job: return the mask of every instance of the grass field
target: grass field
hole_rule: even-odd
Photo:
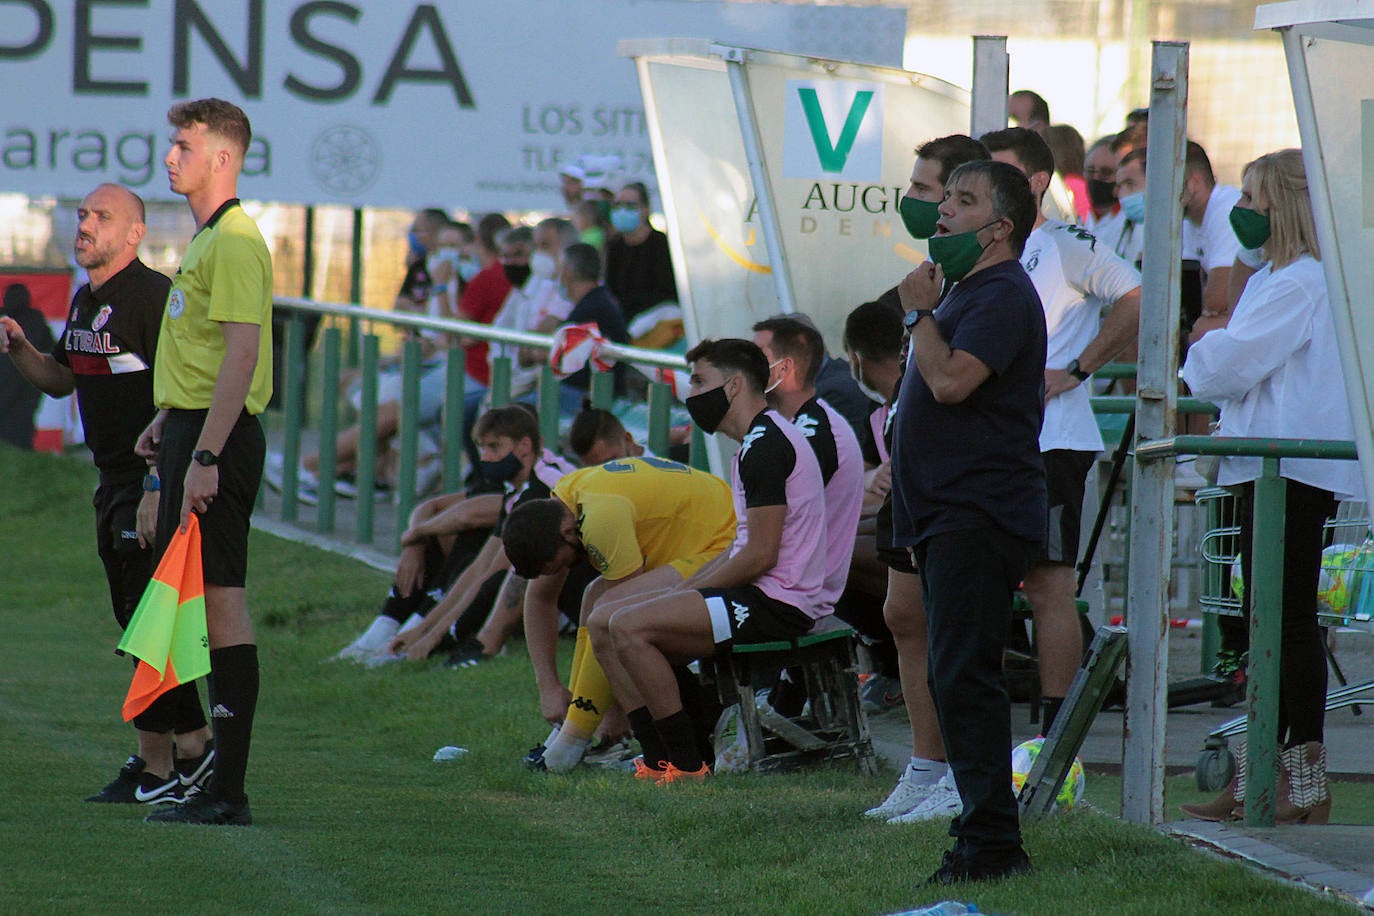
[[[1150,831],[1086,812],[1027,826],[1026,835],[1036,872],[1015,882],[938,892],[918,889],[949,842],[942,824],[893,828],[858,816],[889,788],[890,775],[863,779],[847,768],[768,777],[721,777],[702,784],[659,789],[599,770],[556,777],[528,773],[516,760],[544,735],[522,646],[483,667],[459,670],[413,666],[370,671],[322,660],[353,636],[372,614],[387,582],[360,565],[255,532],[252,542],[249,591],[262,654],[262,688],[249,781],[255,826],[213,829],[144,825],[137,807],[88,805],[80,800],[108,780],[133,747],[131,730],[117,716],[131,667],[110,652],[117,637],[93,543],[89,494],[95,479],[82,455],[59,459],[0,448],[5,543],[0,660],[0,755],[11,778],[0,802],[0,913],[300,912],[619,913],[886,913],[950,897],[975,901],[987,913],[1315,913],[1344,911],[1342,906],[1206,856]],[[452,763],[432,763],[434,749],[451,743],[471,750]]]

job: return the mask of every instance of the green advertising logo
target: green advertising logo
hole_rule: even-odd
[[[814,146],[822,168],[826,173],[839,173],[843,171],[875,92],[868,89],[856,92],[837,141],[832,146],[829,131],[815,88],[798,88],[798,92]]]

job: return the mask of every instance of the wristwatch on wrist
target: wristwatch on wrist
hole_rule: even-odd
[[[913,329],[923,318],[934,315],[934,310],[928,309],[917,309],[907,313],[904,317],[903,321],[904,325],[907,329]]]
[[[1082,370],[1079,361],[1076,357],[1066,366],[1066,371],[1074,378],[1080,382],[1086,381],[1090,377],[1091,373]]]
[[[142,480],[142,488],[144,492],[160,492],[160,479],[155,473],[147,473]]]
[[[202,449],[193,452],[192,460],[201,465],[207,467],[219,464],[219,456],[208,450]]]

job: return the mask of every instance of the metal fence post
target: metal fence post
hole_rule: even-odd
[[[370,545],[374,539],[375,501],[372,497],[376,476],[376,436],[378,401],[378,372],[380,341],[376,334],[368,334],[363,338],[362,356],[361,398],[359,422],[359,437],[357,449],[356,484],[360,494],[367,494],[357,500],[357,543]]]
[[[614,401],[614,374],[610,372],[597,371],[593,370],[590,375],[590,398],[594,407],[611,411]]]
[[[538,416],[541,437],[546,448],[550,448],[554,451],[558,450],[561,399],[560,398],[560,384],[554,375],[552,368],[547,362],[540,366],[540,375],[538,383]]]
[[[1251,554],[1251,581],[1245,584],[1250,596],[1250,645],[1247,669],[1247,701],[1245,823],[1249,826],[1272,826],[1274,822],[1277,754],[1277,739],[1284,570],[1286,481],[1278,475],[1278,458],[1264,458],[1262,475],[1255,483]]]
[[[335,494],[332,486],[337,458],[336,445],[336,436],[338,424],[338,391],[341,367],[342,333],[338,327],[327,327],[324,332],[323,377],[323,393],[320,416],[319,463],[320,490],[318,494],[317,519],[317,528],[321,533],[332,534],[335,528]],[[326,475],[329,482],[325,486]]]
[[[1167,687],[1169,598],[1174,466],[1173,458],[1142,460],[1138,454],[1133,471],[1129,559],[1130,589],[1127,613],[1129,656],[1123,763],[1122,814],[1127,821],[1154,824],[1164,820],[1163,789]],[[1146,194],[1143,304],[1140,317],[1137,404],[1137,442],[1144,443],[1173,436],[1176,422],[1181,209],[1188,74],[1188,47],[1186,43],[1154,42],[1148,150],[1151,178]]]
[[[448,349],[446,369],[446,386],[444,420],[444,486],[447,491],[457,492],[460,488],[462,480],[462,460],[465,454],[466,444],[463,440],[465,413],[466,375],[466,353],[461,347],[454,346]]]
[[[512,365],[509,357],[496,357],[491,360],[490,389],[490,403],[493,408],[507,405],[511,399],[511,381]]]
[[[668,455],[671,423],[670,414],[673,396],[671,386],[662,382],[652,382],[649,387],[648,400],[648,448],[657,455],[664,456]]]
[[[406,527],[416,499],[420,396],[420,379],[423,361],[420,340],[412,335],[405,342],[403,348],[401,412],[399,431],[399,466],[396,477],[396,528],[394,545],[399,549],[401,535]],[[371,490],[359,491],[359,499],[368,500],[374,496]]]
[[[298,514],[298,478],[300,463],[304,392],[303,388],[304,322],[299,314],[293,313],[286,323],[285,365],[282,372],[284,387],[284,419],[282,519],[288,522],[296,521]]]

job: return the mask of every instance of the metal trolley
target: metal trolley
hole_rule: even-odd
[[[1369,509],[1365,501],[1342,501],[1336,513],[1325,525],[1323,556],[1318,591],[1318,618],[1322,626],[1351,628],[1374,632],[1374,536],[1371,532]],[[1224,616],[1241,616],[1244,583],[1241,571],[1241,531],[1235,496],[1223,487],[1198,490],[1195,500],[1207,513],[1209,527],[1198,542],[1204,571],[1200,599],[1204,612]],[[1196,782],[1201,791],[1216,792],[1228,784],[1235,772],[1235,759],[1228,745],[1228,738],[1246,733],[1246,716],[1242,715],[1224,723],[1209,734],[1197,761]],[[1328,645],[1324,643],[1329,663],[1339,686],[1327,694],[1327,711],[1348,707],[1357,715],[1361,714],[1360,703],[1374,701],[1374,680],[1348,684]]]

